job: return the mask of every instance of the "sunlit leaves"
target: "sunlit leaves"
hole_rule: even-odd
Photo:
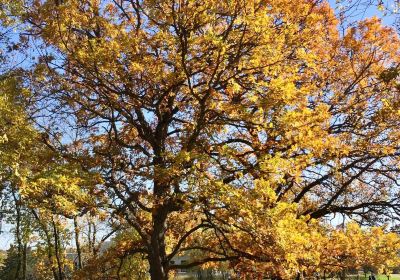
[[[200,266],[212,260],[230,261],[231,267],[244,271],[255,268],[272,276],[291,277],[298,271],[320,271],[324,252],[333,256],[331,271],[335,271],[339,262],[365,263],[358,253],[358,243],[368,243],[369,232],[350,224],[346,230],[331,229],[322,218],[338,213],[350,216],[360,222],[374,223],[398,209],[398,174],[400,107],[397,70],[400,42],[392,29],[382,26],[378,18],[364,20],[341,32],[338,21],[328,3],[308,1],[162,1],[70,1],[35,1],[23,11],[22,19],[42,53],[27,82],[35,95],[48,106],[37,111],[49,113],[45,129],[53,135],[45,144],[51,150],[39,156],[48,164],[40,168],[29,168],[21,177],[21,193],[33,203],[46,202],[46,209],[72,216],[104,206],[107,217],[118,217],[122,225],[132,227],[140,237],[134,242],[122,242],[121,247],[133,247],[148,257],[153,279],[165,279],[173,256],[193,251]]]

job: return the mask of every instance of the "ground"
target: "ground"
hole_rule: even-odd
[[[197,279],[195,278],[191,278],[187,276],[178,276],[173,280],[188,280]],[[389,280],[400,280],[400,274],[391,274]],[[386,280],[388,279],[386,275],[378,275],[377,280]],[[368,275],[365,279],[364,276],[359,275],[361,276],[358,279],[359,280],[368,280]],[[350,280],[357,279],[356,277],[357,276],[352,276],[348,278]],[[212,278],[215,279],[215,280],[220,278]]]
[[[391,274],[389,280],[400,280],[400,274]],[[388,279],[386,275],[378,275],[377,280],[386,280]],[[360,280],[368,280],[368,275],[365,279],[362,275],[359,279]],[[358,279],[355,277],[351,277],[353,278],[349,278],[352,279]]]

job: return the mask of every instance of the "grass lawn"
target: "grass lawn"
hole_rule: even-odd
[[[391,274],[389,279],[392,280],[400,280],[400,274]],[[386,275],[379,275],[375,278],[378,280],[386,280],[388,279]],[[363,275],[360,275],[360,280],[368,280],[369,275],[368,274],[366,278],[365,279]],[[356,275],[351,277],[347,279],[357,279]]]
[[[197,279],[197,278],[193,276],[183,275],[178,275],[174,278],[172,279],[177,280],[193,280]],[[400,274],[391,274],[389,280],[400,280]],[[387,276],[385,275],[379,275],[375,278],[378,280],[387,280]],[[364,278],[364,275],[360,275],[359,280],[368,280],[369,275],[368,274],[366,278]],[[358,278],[355,276],[349,276],[345,278],[351,280],[355,280]],[[213,280],[217,280],[221,278],[214,277]],[[335,279],[337,279],[336,277]]]
[[[392,274],[389,279],[398,280],[400,280],[400,274]],[[380,276],[378,279],[380,280],[387,279],[387,277],[385,276]]]
[[[173,280],[192,280],[196,279],[196,278],[188,276],[178,276]],[[392,274],[389,279],[392,280],[400,280],[400,274]],[[378,280],[387,280],[387,276],[385,275],[379,275],[375,278]],[[351,276],[345,279],[353,280],[355,280],[358,278],[355,276]],[[359,280],[368,280],[368,276],[369,276],[368,274],[366,278],[364,278],[361,274]],[[220,278],[212,278],[216,280]]]

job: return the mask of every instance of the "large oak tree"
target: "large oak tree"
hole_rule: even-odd
[[[278,275],[282,245],[276,234],[286,228],[292,231],[286,238],[298,231],[304,237],[304,226],[312,219],[321,220],[334,214],[343,214],[364,223],[378,223],[399,214],[399,147],[400,101],[398,78],[399,42],[395,33],[374,18],[360,22],[341,32],[332,10],[326,2],[311,0],[206,0],[83,0],[47,1],[29,0],[19,16],[34,52],[39,56],[29,81],[31,89],[37,97],[40,116],[37,120],[46,133],[42,141],[85,170],[101,174],[102,182],[97,185],[96,194],[105,198],[103,207],[110,216],[116,216],[136,230],[140,238],[130,246],[129,254],[146,254],[152,280],[167,279],[170,269],[200,265],[208,262],[229,261],[234,265],[265,263]],[[169,262],[175,255],[189,251],[196,251],[193,262],[181,265]]]

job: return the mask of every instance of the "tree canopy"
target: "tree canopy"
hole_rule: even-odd
[[[151,279],[163,280],[173,269],[229,263],[229,267],[243,273],[262,273],[286,279],[300,272],[332,271],[368,265],[387,270],[398,262],[399,237],[378,227],[397,220],[400,209],[399,181],[400,131],[399,39],[394,29],[382,25],[377,17],[362,20],[343,31],[328,2],[313,0],[206,0],[104,0],[26,1],[22,2],[1,0],[6,25],[17,25],[21,32],[21,48],[33,57],[18,73],[20,89],[30,98],[29,110],[15,111],[0,110],[2,157],[11,158],[0,163],[0,173],[15,166],[25,166],[26,170],[12,184],[46,236],[48,224],[52,221],[54,234],[62,224],[53,219],[55,215],[71,220],[87,216],[109,222],[110,236],[116,232],[124,236],[109,254],[120,256],[142,256],[147,260]],[[328,224],[328,219],[341,214],[354,222],[338,230]],[[171,259],[182,254],[192,254],[191,262],[184,264],[172,264]],[[27,121],[16,132],[19,146],[7,140],[14,134],[12,122]],[[2,84],[0,106],[8,106],[7,86]],[[65,274],[52,272],[61,280]]]

